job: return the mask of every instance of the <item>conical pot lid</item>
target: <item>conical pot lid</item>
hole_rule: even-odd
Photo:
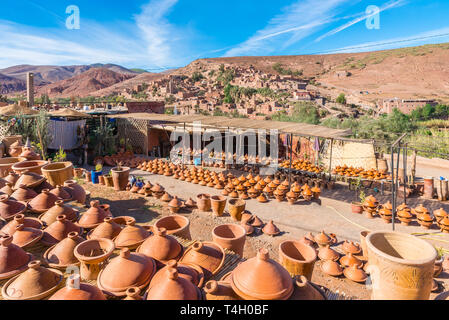
[[[14,191],[13,189],[13,185],[9,183],[8,182],[5,186],[0,189],[0,193],[10,196]]]
[[[25,215],[23,214],[19,214],[15,215],[13,220],[12,220],[1,229],[0,232],[2,232],[6,234],[11,235],[16,231],[16,227],[22,223],[25,227],[29,227],[37,229],[42,229],[43,225],[42,224],[38,219],[30,217],[25,217]]]
[[[82,227],[85,228],[89,229],[97,227],[97,226],[103,222],[106,217],[108,217],[108,213],[100,207],[100,204],[98,200],[95,200],[90,203],[91,207],[83,214],[81,216],[77,224]]]
[[[231,280],[231,284],[233,289],[241,298],[248,299],[275,300],[285,300],[289,298],[293,292],[293,284],[291,276],[285,268],[275,261],[269,258],[268,250],[264,248],[258,252],[257,256],[239,264],[232,273]]]
[[[180,260],[180,263],[192,263],[198,265],[203,269],[206,279],[210,279],[211,276],[215,274],[220,270],[223,265],[225,258],[225,253],[222,247],[216,243],[210,242],[196,242],[189,247],[189,248],[185,250],[184,254]]]
[[[130,249],[136,248],[142,243],[151,235],[149,231],[142,227],[135,224],[135,220],[129,219],[126,224],[128,225],[119,233],[119,235],[113,240],[117,248],[132,248]]]
[[[341,246],[342,249],[347,253],[357,254],[361,252],[361,248],[359,244],[355,243],[354,242],[345,240]]]
[[[146,239],[138,249],[137,252],[144,254],[149,257],[153,258],[157,262],[159,266],[164,264],[173,259],[178,260],[181,256],[183,249],[176,239],[171,236],[167,235],[167,230],[164,228],[160,228],[154,227],[154,234]]]
[[[77,245],[85,240],[76,232],[70,232],[67,237],[55,245],[49,248],[44,254],[44,259],[51,267],[58,268],[66,267],[70,265],[79,265],[79,261],[74,255],[74,249]]]
[[[266,224],[262,230],[263,232],[264,233],[268,235],[273,236],[280,234],[280,231],[278,227],[274,224],[272,220],[270,220],[268,224]]]
[[[39,185],[44,182],[46,178],[40,175],[33,172],[25,171],[24,171],[17,180],[15,184],[15,188],[19,187],[21,185],[25,185],[26,187],[33,188]]]
[[[322,260],[331,260],[336,261],[340,258],[340,254],[333,249],[328,246],[330,245],[326,245],[326,246],[320,248],[318,253],[318,257]]]
[[[64,204],[63,200],[59,200],[54,203],[56,204],[38,218],[45,223],[47,225],[49,225],[56,221],[56,218],[61,215],[65,215],[67,220],[69,220],[73,222],[77,220],[78,216],[79,215],[77,211],[70,207]]]
[[[15,185],[15,184],[19,178],[19,175],[12,171],[4,178],[3,178],[6,182],[12,184],[10,185]]]
[[[26,211],[26,207],[23,203],[16,201],[12,199],[7,195],[0,195],[0,213],[1,217],[7,220],[11,219],[18,214],[22,214]]]
[[[166,277],[166,270],[169,268],[176,268],[180,277],[183,277],[190,281],[199,288],[203,287],[204,281],[204,274],[203,269],[199,266],[195,264],[178,263],[176,260],[169,260],[165,266],[156,272],[150,283],[149,287],[156,285],[161,281],[163,281]]]
[[[126,290],[131,287],[137,287],[141,289],[147,285],[151,280],[156,271],[156,262],[151,258],[139,253],[131,253],[127,247],[121,250],[120,255],[112,259],[105,268],[101,270],[98,276],[97,284],[100,289],[113,296],[123,296],[126,294]]]
[[[12,236],[4,236],[0,238],[0,278],[1,280],[9,278],[14,276],[23,271],[27,269],[27,265],[31,260],[32,256],[28,253],[18,246],[12,243]]]
[[[36,243],[43,237],[43,233],[44,233],[42,230],[28,227],[26,227],[22,224],[18,224],[20,225],[16,226],[16,230],[13,234],[13,244],[15,244],[22,248],[26,248],[31,246]]]
[[[168,207],[169,206],[177,208],[181,207],[183,205],[182,201],[179,200],[177,196],[174,196],[172,200],[168,203]]]
[[[67,192],[63,186],[57,186],[56,188],[52,189],[51,189],[50,193],[54,194],[56,196],[61,199],[65,201],[71,200],[72,198],[72,197],[68,191]]]
[[[316,286],[312,283],[304,276],[296,276],[294,280],[295,284],[294,292],[293,293],[289,300],[326,300],[326,297],[322,291]]]
[[[55,205],[55,202],[61,199],[51,193],[49,189],[44,189],[42,192],[28,203],[28,207],[34,212],[38,213],[42,213],[48,210]]]
[[[257,216],[253,215],[253,217],[251,221],[251,226],[256,227],[262,227],[263,225],[263,221]]]
[[[70,300],[74,301],[78,300],[106,300],[106,298],[100,289],[93,285],[86,283],[80,283],[80,275],[70,275],[67,279],[65,287],[60,289],[51,296],[48,300]]]
[[[114,218],[108,217],[104,219],[104,222],[99,225],[94,229],[89,232],[87,236],[88,239],[97,239],[104,238],[112,240],[122,231],[122,227],[114,221]]]
[[[33,190],[29,188],[22,184],[12,193],[10,197],[15,200],[18,201],[29,201],[36,197],[38,194]]]
[[[343,272],[346,277],[351,280],[355,282],[365,282],[366,278],[367,280],[367,275],[364,270],[363,270],[361,265],[359,266],[355,264],[352,265],[352,266],[345,268],[345,270]]]
[[[42,239],[42,242],[47,245],[53,245],[61,241],[67,237],[70,232],[78,232],[78,234],[82,234],[83,230],[82,228],[67,220],[65,215],[61,215],[57,217],[56,222],[54,222],[44,230],[44,235]]]
[[[11,300],[39,300],[44,298],[54,292],[63,280],[63,274],[58,270],[46,268],[41,266],[41,261],[36,260],[29,263],[26,271],[7,282],[2,289],[2,295],[4,299]]]
[[[199,300],[200,298],[199,291],[197,287],[188,280],[184,278],[179,276],[177,269],[173,268],[168,268],[166,271],[165,279],[159,282],[157,286],[153,286],[148,289],[146,296],[146,300]]]

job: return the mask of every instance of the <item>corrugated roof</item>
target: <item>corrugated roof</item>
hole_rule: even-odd
[[[327,138],[342,138],[352,134],[351,129],[334,129],[322,126],[302,123],[273,121],[269,120],[255,120],[243,118],[231,118],[219,116],[189,115],[174,115],[147,113],[131,113],[127,114],[113,115],[106,116],[110,118],[135,119],[150,121],[150,126],[157,127],[162,124],[167,125],[174,124],[190,126],[195,122],[201,122],[202,127],[208,127],[220,129],[234,128],[253,129],[277,130],[281,133],[291,133],[296,135],[305,136]]]

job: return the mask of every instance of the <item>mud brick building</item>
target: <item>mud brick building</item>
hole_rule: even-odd
[[[163,102],[153,101],[149,101],[147,102],[128,102],[124,105],[128,108],[128,113],[154,113],[163,114],[165,111],[165,103]]]

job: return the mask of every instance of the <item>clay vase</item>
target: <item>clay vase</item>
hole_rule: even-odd
[[[393,232],[371,232],[366,238],[368,252],[369,270],[373,284],[372,295],[372,299],[393,300],[428,300],[432,289],[433,281],[434,264],[437,257],[436,249],[430,244],[423,240],[408,234]]]
[[[4,225],[0,231],[1,232],[7,235],[13,235],[18,225],[22,224],[26,227],[28,227],[38,229],[42,229],[43,225],[38,219],[30,217],[25,217],[25,215],[23,214],[19,214],[14,217],[15,218],[5,225]]]
[[[147,238],[137,250],[136,252],[141,253],[155,260],[158,268],[163,267],[168,261],[173,260],[178,260],[181,258],[183,251],[183,247],[179,244],[177,240],[171,236],[167,235],[167,232],[165,228],[154,228],[154,235]]]
[[[190,223],[189,219],[183,216],[179,215],[172,215],[161,218],[155,222],[154,226],[157,228],[165,228],[168,235],[174,235],[187,240],[191,240],[190,229]]]
[[[27,227],[26,228],[23,224],[19,224],[16,228],[15,232],[13,234],[13,239],[12,243],[24,249],[28,248],[39,242],[43,235],[43,230]]]
[[[92,229],[96,227],[101,224],[104,220],[104,219],[108,217],[108,213],[101,208],[98,200],[95,200],[90,202],[90,208],[83,214],[82,215],[77,223],[79,226],[85,229]]]
[[[79,216],[79,212],[75,210],[68,206],[64,205],[64,202],[61,200],[55,201],[55,205],[43,214],[39,216],[39,219],[48,226],[49,225],[56,221],[56,218],[61,215],[65,215],[67,220],[69,220],[73,222],[77,221]]]
[[[246,206],[246,202],[244,200],[240,199],[230,199],[228,208],[229,212],[230,215],[234,222],[235,221],[241,221],[242,215],[242,214],[245,210]]]
[[[115,223],[113,218],[109,217],[104,218],[104,222],[99,225],[94,229],[90,231],[87,235],[87,239],[93,239],[93,240],[97,239],[104,238],[112,240],[121,232],[122,228],[119,224]]]
[[[51,193],[49,189],[44,189],[42,192],[28,203],[28,207],[32,212],[41,214],[48,210],[55,205],[55,202],[61,199]]]
[[[244,248],[246,237],[246,229],[239,225],[231,224],[225,224],[215,227],[212,231],[212,237],[214,242],[218,244],[223,248],[227,249],[243,257]]]
[[[220,281],[220,282],[213,280],[211,280],[206,283],[204,287],[205,297],[206,300],[239,300],[239,298],[234,292],[230,284],[231,283]]]
[[[20,202],[16,201],[12,199],[7,195],[0,195],[0,216],[4,219],[8,221],[13,219],[16,216],[22,214],[26,211],[26,205]]]
[[[151,286],[148,290],[146,294],[146,300],[201,300],[201,293],[197,287],[190,281],[184,278],[185,277],[180,277],[176,268],[168,268],[165,272],[166,274],[164,280],[159,281],[157,285]]]
[[[100,270],[103,266],[105,261],[110,257],[113,252],[115,248],[113,241],[106,239],[98,239],[94,240],[87,240],[80,243],[75,247],[73,252],[75,257],[80,261],[80,272],[82,279],[89,280],[96,280],[99,274]]]
[[[106,300],[106,298],[102,291],[95,286],[87,283],[81,283],[80,275],[74,274],[68,277],[64,288],[60,289],[51,296],[48,300],[68,300],[72,301],[89,300]]]
[[[77,259],[74,254],[74,250],[77,245],[85,240],[76,232],[70,232],[67,237],[57,244],[53,246],[46,250],[43,256],[44,260],[50,267],[60,269],[64,269],[70,266],[74,265],[78,265],[81,263]]]
[[[317,259],[317,254],[314,248],[307,245],[301,242],[292,240],[282,242],[279,246],[279,261],[282,266],[293,276],[301,275],[306,277],[310,282],[311,280],[315,262]]]
[[[69,180],[64,182],[64,187],[66,187],[72,198],[72,200],[76,200],[79,203],[83,205],[86,203],[86,193],[83,187],[78,184],[75,180]]]
[[[129,176],[130,168],[128,167],[122,167],[120,168],[116,167],[111,169],[112,178],[113,180],[114,190],[117,191],[123,191],[125,190],[129,180]]]
[[[18,246],[12,243],[12,236],[2,236],[0,239],[0,280],[8,279],[15,276],[20,273],[26,270],[28,263],[32,260],[32,255],[26,252]]]
[[[116,247],[120,249],[125,248],[134,249],[144,242],[146,238],[147,238],[152,234],[144,228],[135,224],[135,220],[127,220],[126,227],[122,229],[122,230],[114,240]]]
[[[98,276],[97,286],[108,295],[112,296],[121,297],[125,296],[127,288],[135,287],[142,289],[149,284],[156,271],[156,262],[151,258],[139,253],[131,253],[129,249],[125,248],[120,251],[120,255],[112,259],[105,268],[101,270]]]
[[[203,269],[206,281],[208,280],[222,268],[225,258],[225,253],[222,247],[216,243],[210,242],[196,242],[185,250],[184,254],[180,260],[180,263],[194,264],[199,265]]]
[[[199,194],[196,199],[197,205],[198,210],[202,212],[210,212],[211,210],[211,196],[208,194]]]
[[[365,230],[360,232],[360,243],[362,250],[363,256],[366,257],[368,256],[368,252],[366,242],[366,238],[370,231],[367,231]]]
[[[64,187],[59,185],[59,186],[50,190],[50,193],[54,194],[56,196],[61,199],[65,202],[71,201],[72,200],[72,196],[69,193]]]
[[[216,216],[220,217],[223,215],[227,200],[226,197],[222,196],[213,196],[210,198],[211,202],[212,211]]]
[[[294,287],[290,274],[277,262],[269,258],[268,250],[262,247],[259,251],[256,257],[247,260],[239,264],[232,272],[230,281],[233,291],[241,298],[247,300],[286,300],[292,295]]]
[[[149,287],[156,285],[158,285],[160,281],[164,281],[166,277],[166,270],[170,268],[176,268],[178,271],[178,275],[190,281],[199,288],[203,287],[204,281],[204,274],[203,269],[199,266],[195,264],[180,264],[175,260],[171,260],[167,262],[165,267],[156,272],[150,283]]]
[[[41,241],[45,245],[51,246],[61,241],[67,237],[70,232],[76,232],[79,234],[83,234],[83,229],[70,221],[66,219],[66,215],[61,215],[57,217],[55,222],[50,225],[44,230],[44,234]]]
[[[294,283],[295,287],[292,296],[288,300],[327,300],[324,292],[311,282],[304,276],[296,276],[294,279]]]
[[[18,201],[27,202],[31,200],[37,196],[38,194],[33,190],[29,188],[22,184],[12,193],[10,197],[15,200]]]

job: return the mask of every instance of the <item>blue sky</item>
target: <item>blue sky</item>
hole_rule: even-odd
[[[126,1],[86,0],[17,0],[13,1],[1,0],[0,21],[0,68],[18,64],[52,64],[63,65],[99,63],[114,63],[129,67],[143,68],[154,71],[183,66],[198,58],[231,56],[290,55],[370,51],[433,43],[449,42],[449,1],[407,0],[204,0],[130,0]],[[76,5],[80,11],[80,29],[66,29],[66,7]],[[379,7],[379,29],[367,29],[366,17],[373,21],[374,16],[366,11],[372,5]]]

